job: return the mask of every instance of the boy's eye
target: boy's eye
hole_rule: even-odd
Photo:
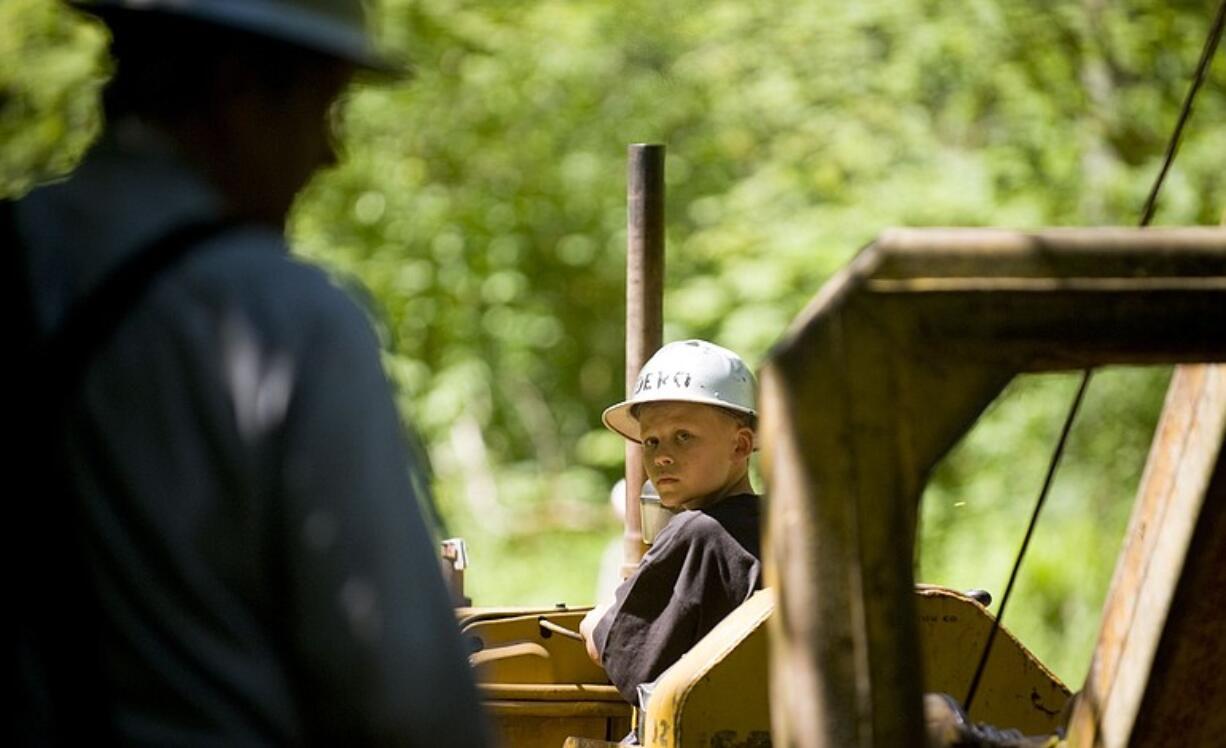
[[[692,438],[690,433],[685,431],[680,431],[677,436],[677,442],[686,442]]]
[[[646,447],[655,447],[658,443],[658,439],[655,437],[649,437],[643,440],[643,445]]]

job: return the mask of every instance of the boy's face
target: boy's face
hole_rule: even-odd
[[[643,405],[638,412],[646,472],[659,492],[662,504],[671,509],[696,509],[733,494],[748,490],[748,460],[753,448],[753,432],[716,407],[686,402],[657,402]]]

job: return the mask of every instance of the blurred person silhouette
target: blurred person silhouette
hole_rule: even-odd
[[[291,258],[281,232],[293,198],[315,169],[334,161],[328,113],[355,71],[399,69],[374,50],[358,0],[81,0],[111,31],[115,74],[104,94],[105,132],[71,176],[2,206],[8,299],[24,298],[18,319],[20,459],[28,459],[38,481],[14,509],[10,560],[16,560],[9,671],[16,682],[11,744],[295,744],[484,745],[486,732],[431,538],[419,508],[420,488],[368,318],[322,271]]]

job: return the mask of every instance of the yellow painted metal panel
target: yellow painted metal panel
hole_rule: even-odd
[[[609,682],[603,670],[588,659],[583,644],[565,633],[575,632],[586,609],[466,609],[461,617],[462,635],[469,647],[480,693],[495,734],[495,744],[504,748],[555,748],[571,737],[602,741],[619,739],[629,732],[632,709]]]
[[[770,719],[767,686],[767,649],[765,621],[774,609],[774,592],[768,589],[757,592],[717,626],[658,680],[644,716],[644,745],[656,748],[679,748],[683,746],[734,745],[757,745],[769,739]]]
[[[568,738],[573,737],[600,740],[618,740],[629,731],[628,719],[619,720],[599,717],[545,716],[521,716],[510,719],[493,718],[495,739],[493,744],[501,748],[560,748]]]
[[[649,702],[644,721],[644,744],[650,748],[686,748],[716,744],[757,745],[770,738],[767,620],[774,613],[774,591],[767,589],[756,594],[719,625],[661,677]],[[974,703],[972,718],[1002,727],[1017,728],[1028,734],[1052,733],[1070,696],[1068,689],[1003,627],[998,634]],[[915,592],[925,690],[949,693],[959,700],[964,698],[991,624],[991,616],[979,603],[957,592],[940,587],[923,587]]]
[[[972,720],[1020,730],[1027,735],[1047,734],[1055,731],[1071,692],[1061,682],[1003,626],[998,633],[976,694],[970,715]],[[991,626],[991,615],[977,602],[954,591],[942,588],[927,588],[916,591],[924,691],[948,693],[960,702],[964,700]]]
[[[479,682],[496,683],[580,683],[607,684],[608,680],[602,668],[590,660],[581,641],[551,631],[541,625],[542,619],[576,633],[585,610],[548,610],[499,618],[489,618],[470,614],[468,623],[462,627],[462,635],[471,652],[470,659]]]
[[[565,683],[561,684],[521,684],[481,683],[477,685],[483,699],[491,700],[502,699],[544,701],[604,701],[625,704],[621,695],[612,685],[580,684]]]

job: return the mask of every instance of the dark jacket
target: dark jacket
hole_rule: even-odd
[[[594,629],[593,639],[612,683],[628,701],[635,703],[637,685],[653,681],[762,585],[760,556],[761,504],[758,496],[747,494],[729,497],[707,508],[681,512],[669,521],[643,559],[637,571],[617,589],[615,602]]]
[[[279,231],[243,226],[213,236],[157,281],[96,355],[74,392],[64,394],[66,457],[90,585],[98,594],[99,621],[86,632],[99,634],[102,656],[96,697],[109,699],[107,720],[122,744],[428,744],[439,739],[475,746],[484,740],[478,704],[431,538],[420,514],[412,464],[369,318],[322,271],[292,258]],[[68,180],[30,193],[14,210],[17,235],[26,252],[39,332],[54,330],[72,305],[124,260],[179,226],[220,216],[220,200],[204,179],[153,134],[111,133]],[[60,543],[73,541],[67,527],[51,533]]]

